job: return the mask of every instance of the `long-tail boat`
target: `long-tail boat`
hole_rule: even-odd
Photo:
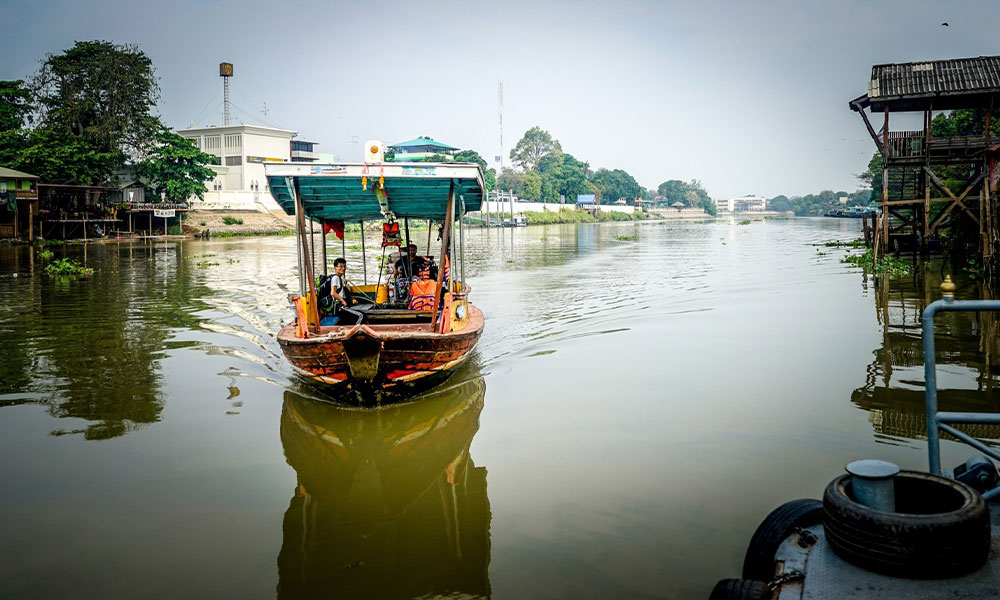
[[[297,317],[278,332],[277,341],[296,373],[333,395],[364,406],[399,401],[444,381],[470,354],[482,334],[484,314],[467,300],[471,290],[464,280],[464,232],[460,219],[466,212],[479,211],[485,191],[483,172],[476,163],[411,163],[383,162],[384,145],[376,140],[366,143],[364,162],[335,164],[295,163],[265,164],[270,192],[287,214],[296,216],[296,244],[299,266],[299,295],[293,298]],[[348,222],[381,221],[397,232],[399,220],[403,220],[408,246],[410,218],[442,223],[441,245],[435,293],[430,309],[412,310],[395,294],[396,286],[380,275],[376,285],[352,286],[352,293],[370,296],[372,302],[360,324],[321,325],[316,288],[315,246],[310,250],[307,221],[336,228]],[[326,235],[321,236],[324,274],[327,263]],[[459,235],[453,235],[457,219]]]

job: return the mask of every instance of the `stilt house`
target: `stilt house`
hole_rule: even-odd
[[[989,136],[993,107],[1000,104],[1000,56],[874,65],[867,93],[849,102],[850,108],[860,114],[883,160],[883,180],[880,215],[873,237],[876,256],[911,245],[925,252],[930,240],[948,219],[968,219],[974,225],[963,230],[978,230],[982,259],[988,263],[1000,248],[995,201],[999,136]],[[985,116],[982,129],[970,135],[950,137],[933,137],[931,129],[933,111],[972,109]],[[890,113],[923,113],[922,128],[917,130],[890,130]],[[955,165],[968,167],[962,189],[950,189],[941,171]],[[876,132],[874,122],[882,121],[881,131]],[[937,203],[943,203],[943,209],[936,208]]]

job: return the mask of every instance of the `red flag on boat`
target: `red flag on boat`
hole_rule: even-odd
[[[336,220],[334,221],[329,221],[324,223],[324,235],[328,234],[331,230],[335,233],[338,239],[344,240],[344,222],[341,220]]]

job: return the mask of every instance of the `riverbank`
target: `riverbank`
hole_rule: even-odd
[[[288,235],[294,232],[294,217],[287,215],[280,211],[275,211],[264,213],[253,211],[189,211],[185,216],[182,228],[176,233],[191,234],[201,234],[207,230],[211,236],[217,237],[236,236],[279,235]]]

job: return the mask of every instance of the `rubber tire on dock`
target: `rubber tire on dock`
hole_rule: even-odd
[[[823,502],[823,518],[825,537],[836,554],[848,562],[864,569],[887,575],[920,579],[954,578],[982,568],[988,558],[990,546],[990,513],[980,493],[964,483],[928,473],[901,471],[894,479],[897,512],[875,510],[856,502],[852,497],[850,475],[844,475],[832,481],[825,490]]]
[[[772,592],[765,582],[745,579],[723,579],[718,582],[712,591],[709,600],[770,600],[772,597]]]
[[[763,520],[754,533],[749,543],[743,565],[742,577],[746,579],[771,580],[775,575],[775,554],[781,543],[799,527],[806,527],[822,523],[823,506],[819,500],[811,499],[799,499],[787,502],[775,509]]]

